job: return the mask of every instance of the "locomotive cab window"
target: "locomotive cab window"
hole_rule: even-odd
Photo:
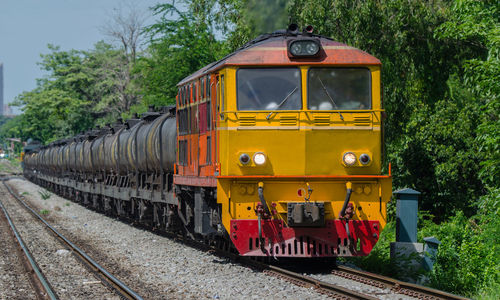
[[[238,110],[300,110],[302,106],[301,103],[301,81],[300,70],[297,68],[253,68],[251,69],[239,69],[237,72],[237,104]]]
[[[308,108],[311,110],[360,110],[371,109],[371,74],[369,69],[365,68],[310,68],[308,72],[308,84],[307,90],[308,98]]]

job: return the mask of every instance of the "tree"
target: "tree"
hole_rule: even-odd
[[[134,64],[138,53],[138,47],[142,41],[145,23],[148,17],[149,13],[140,9],[132,2],[127,2],[114,9],[114,10],[110,17],[110,21],[103,26],[101,30],[104,34],[110,37],[114,41],[122,45],[124,51],[127,56],[130,63]]]
[[[205,23],[210,25],[213,31],[221,33],[225,38],[227,45],[232,52],[244,44],[261,34],[274,32],[279,29],[285,29],[289,25],[290,15],[286,8],[289,1],[283,0],[267,0],[263,1],[251,0],[195,0],[189,2],[189,7],[193,14],[197,23]]]
[[[40,63],[41,68],[47,72],[46,76],[37,80],[39,85],[34,90],[20,94],[13,105],[22,107],[22,121],[18,124],[24,135],[46,143],[60,138],[69,137],[97,125],[101,125],[116,120],[122,113],[130,110],[140,99],[137,86],[132,80],[127,56],[123,50],[117,49],[103,42],[99,42],[90,51],[81,51],[75,50],[63,51],[58,47],[49,44],[50,53],[41,55],[42,59]]]
[[[500,3],[496,1],[480,1],[465,0],[456,1],[452,7],[450,17],[436,32],[436,36],[442,40],[450,40],[457,44],[465,47],[482,49],[483,55],[466,57],[462,64],[463,72],[460,76],[460,84],[476,99],[475,104],[481,112],[475,142],[478,146],[478,156],[481,168],[479,175],[485,186],[494,189],[500,188],[500,130],[500,23],[499,19],[500,11]]]
[[[384,85],[384,105],[388,115],[385,126],[387,160],[392,162],[395,187],[409,186],[423,192],[421,208],[432,212],[441,221],[458,210],[464,210],[468,216],[474,214],[477,198],[485,193],[484,184],[479,178],[480,167],[477,162],[481,160],[480,149],[485,149],[477,140],[486,137],[476,131],[485,115],[480,108],[483,103],[467,85],[464,74],[485,74],[481,72],[469,72],[465,66],[471,64],[471,59],[482,61],[488,56],[488,49],[478,34],[485,28],[498,28],[498,19],[490,18],[486,21],[481,21],[482,13],[467,16],[464,6],[488,6],[486,16],[498,15],[498,9],[493,9],[493,1],[457,1],[455,5],[449,1],[416,1],[394,0],[387,1],[309,0],[296,0],[289,2],[288,11],[300,25],[312,24],[317,32],[366,51],[380,59],[383,65],[382,78]],[[498,82],[490,71],[485,77],[494,82]],[[473,28],[472,35],[465,33],[467,28]],[[492,146],[495,139],[488,138]],[[487,131],[494,132],[491,127]]]
[[[150,46],[144,56],[139,59],[136,70],[140,75],[139,83],[142,87],[143,101],[142,106],[153,105],[160,106],[174,103],[177,92],[176,84],[185,77],[204,66],[221,58],[227,51],[222,42],[216,40],[215,36],[208,23],[197,23],[192,10],[181,11],[171,4],[162,4],[154,8],[155,15],[160,16],[160,21],[146,29],[150,39]]]
[[[93,121],[88,112],[89,103],[83,100],[76,98],[68,92],[57,88],[45,89],[40,87],[32,91],[23,93],[16,98],[15,105],[22,106],[21,110],[23,111],[21,118],[19,131],[24,139],[30,138],[47,143],[60,138],[71,136],[78,132],[85,130],[91,126]]]

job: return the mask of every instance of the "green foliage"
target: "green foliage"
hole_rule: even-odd
[[[43,200],[47,200],[51,197],[51,193],[45,190],[41,190],[37,192],[40,194],[40,195],[42,199]]]
[[[40,214],[43,215],[47,215],[51,212],[48,210],[44,209],[40,211]]]
[[[379,240],[373,249],[369,256],[363,257],[358,257],[348,258],[342,259],[348,262],[353,263],[357,266],[365,270],[368,270],[375,273],[387,276],[393,277],[402,271],[397,268],[397,266],[391,263],[390,252],[390,243],[395,241],[395,221],[393,221],[388,223],[380,235]]]
[[[398,168],[399,173],[395,180],[395,186],[414,185],[422,192],[420,208],[431,212],[440,218],[452,214],[456,211],[466,211],[469,216],[474,214],[475,201],[483,192],[482,185],[478,174],[480,167],[478,163],[481,159],[477,146],[475,131],[479,122],[480,114],[479,106],[469,92],[460,85],[454,75],[447,81],[450,89],[450,100],[438,100],[433,108],[420,103],[420,109],[414,112],[407,123],[405,135],[388,146],[389,158]]]
[[[141,76],[139,82],[142,87],[143,99],[142,106],[156,105],[161,106],[175,103],[175,97],[177,93],[177,83],[190,74],[206,65],[223,57],[227,50],[222,42],[216,40],[208,24],[198,21],[190,10],[184,12],[169,4],[161,4],[154,8],[155,14],[160,17],[160,22],[151,26],[147,29],[150,39],[150,46],[146,55],[139,59],[136,70]]]
[[[500,205],[500,191],[496,190],[489,196],[482,197],[481,201],[486,204],[485,209],[481,209],[481,213],[470,219],[459,213],[448,221],[440,224],[430,224],[421,231],[421,236],[436,236],[442,243],[439,248],[437,258],[433,270],[429,275],[432,287],[465,295],[472,296],[499,284],[500,280],[500,224],[499,219]]]
[[[500,284],[494,284],[490,286],[489,286],[485,289],[478,295],[475,298],[479,300],[495,300],[500,299]]]
[[[38,86],[34,90],[23,93],[17,97],[13,105],[21,107],[23,114],[9,121],[2,126],[0,137],[20,137],[24,140],[30,138],[47,143],[62,138],[69,137],[86,130],[97,124],[101,125],[117,118],[122,112],[127,111],[138,102],[139,98],[136,86],[130,71],[131,66],[125,53],[103,42],[98,42],[91,51],[79,51],[75,50],[63,51],[58,47],[49,44],[50,53],[41,55],[42,59],[40,63],[41,68],[47,72],[47,76],[38,80]]]
[[[49,142],[58,138],[67,136],[83,130],[89,127],[92,121],[89,117],[88,111],[90,103],[72,96],[71,93],[57,88],[39,88],[32,91],[23,93],[17,97],[15,104],[19,106],[23,105],[22,109],[24,113],[21,115],[22,135],[23,138],[31,137],[32,139]]]
[[[438,29],[436,35],[442,39],[452,39],[457,43],[482,49],[484,56],[471,56],[463,63],[463,76],[464,85],[474,96],[477,100],[477,105],[482,113],[477,132],[476,142],[481,159],[481,168],[479,175],[484,184],[491,187],[499,187],[500,169],[500,26],[499,22],[500,6],[499,1],[479,1],[468,0],[464,1],[456,1],[453,6],[449,20]]]

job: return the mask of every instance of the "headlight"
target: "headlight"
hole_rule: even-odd
[[[253,157],[253,160],[256,165],[263,165],[266,161],[266,157],[264,153],[258,152],[259,153],[255,153]]]
[[[292,44],[291,44],[290,48],[290,52],[294,55],[297,56],[295,55],[300,55],[301,52],[302,54],[302,44],[297,42]]]
[[[370,161],[371,160],[369,155],[367,154],[361,154],[359,158],[359,159],[361,163],[361,164],[365,165],[369,163]]]
[[[245,165],[249,163],[250,159],[249,155],[245,153],[244,153],[240,155],[239,160],[241,164]]]
[[[316,56],[319,54],[320,46],[319,42],[315,40],[296,40],[289,43],[289,53],[291,56],[298,57],[309,57]]]
[[[306,50],[305,52],[309,55],[314,55],[318,52],[319,48],[319,46],[315,43],[310,43],[306,44]]]
[[[354,165],[356,161],[356,157],[354,153],[350,152],[346,152],[343,157],[343,161],[346,165],[350,166]]]

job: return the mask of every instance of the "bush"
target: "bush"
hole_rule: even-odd
[[[429,273],[430,285],[435,288],[458,294],[470,296],[482,294],[484,297],[488,297],[488,293],[498,293],[500,281],[500,224],[499,219],[500,201],[500,190],[493,190],[487,196],[483,196],[480,201],[481,205],[480,214],[468,219],[460,212],[446,222],[439,224],[429,224],[419,232],[423,236],[436,236],[442,243],[439,248],[435,264],[433,270]]]
[[[364,257],[356,257],[341,259],[339,260],[342,261],[349,262],[354,264],[362,269],[375,273],[391,277],[396,277],[400,270],[399,270],[390,262],[390,243],[395,241],[395,221],[388,223],[381,233],[379,240],[368,256]]]
[[[468,219],[461,211],[438,225],[433,222],[434,216],[424,211],[419,212],[419,223],[418,241],[422,242],[424,237],[434,236],[442,243],[439,248],[433,270],[425,274],[420,270],[414,274],[408,274],[408,271],[397,267],[390,261],[390,243],[395,241],[395,221],[391,220],[384,229],[378,242],[368,257],[347,258],[342,260],[352,263],[365,270],[395,278],[401,279],[411,277],[415,279],[422,274],[429,278],[428,286],[453,293],[481,299],[499,299],[500,289],[500,189],[491,189],[487,195],[480,198],[478,202],[478,214]]]

